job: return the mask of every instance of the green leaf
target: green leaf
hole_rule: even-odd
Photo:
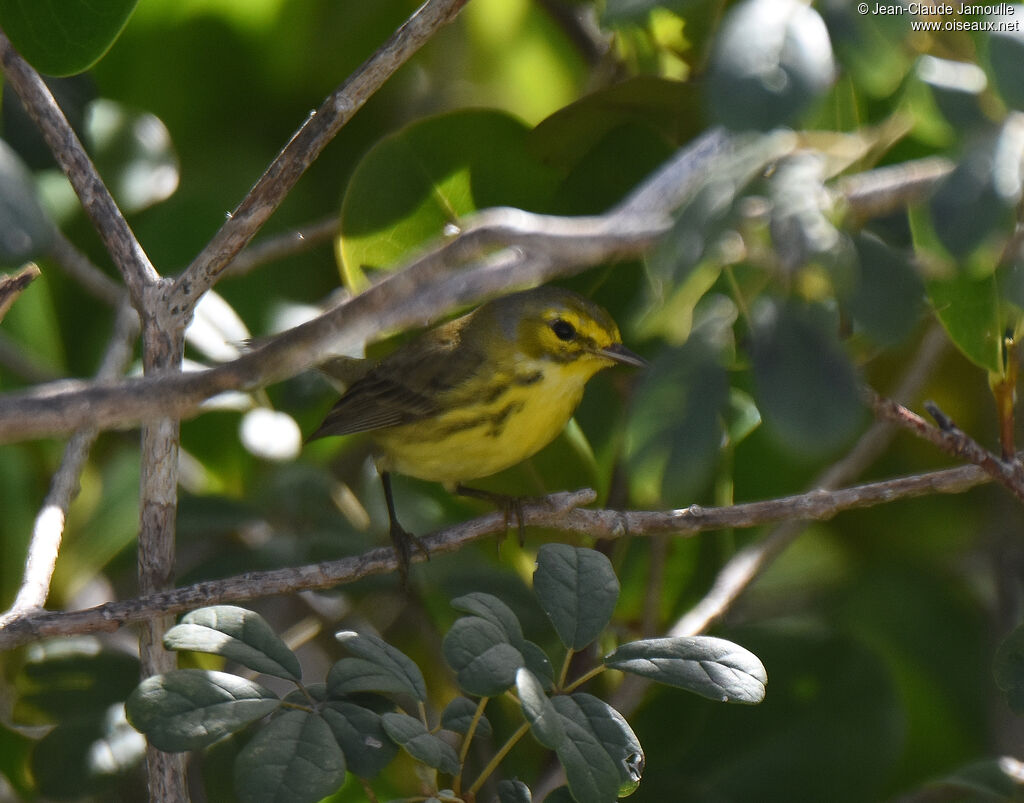
[[[925,287],[911,260],[911,254],[892,248],[870,233],[860,232],[853,238],[860,264],[857,284],[847,299],[848,307],[856,322],[872,340],[883,346],[894,345],[904,340],[918,323],[924,311]]]
[[[102,720],[110,707],[123,701],[137,685],[139,673],[138,659],[130,654],[102,646],[101,642],[91,637],[76,637],[37,643],[30,648],[27,659],[14,681],[17,698],[13,711],[13,721],[19,724],[48,724],[75,719]]]
[[[561,786],[552,791],[545,799],[543,803],[578,803],[574,798],[567,786]]]
[[[1003,324],[997,283],[994,276],[975,278],[965,274],[958,274],[950,278],[927,281],[927,292],[935,312],[950,338],[965,356],[984,370],[1001,375],[1004,369],[1002,358],[1002,346]]]
[[[624,644],[603,660],[606,666],[646,677],[667,685],[683,688],[713,700],[754,704],[764,699],[767,676],[763,665],[753,653],[729,641],[715,637],[697,636],[690,637],[647,639]]]
[[[1024,626],[1017,626],[1000,644],[995,655],[993,671],[997,685],[1003,691],[1010,709],[1019,714],[1024,713]]]
[[[441,719],[441,726],[446,729],[463,735],[467,734],[473,718],[476,713],[477,703],[465,697],[457,696],[444,709]],[[481,715],[477,723],[475,734],[485,738],[492,733],[492,727],[485,715]]]
[[[186,614],[179,624],[170,629],[164,637],[164,646],[170,650],[189,650],[220,655],[257,672],[295,681],[301,680],[301,670],[297,657],[273,631],[268,623],[257,613],[237,606],[224,605],[204,608]]]
[[[521,625],[515,613],[497,597],[481,592],[471,592],[452,601],[452,605],[458,610],[473,614],[490,622],[501,629],[506,637],[506,641],[519,651],[526,667],[550,686],[553,682],[553,668],[546,654],[539,646],[523,637]]]
[[[752,354],[757,403],[766,424],[781,444],[794,453],[810,457],[826,456],[844,446],[860,428],[864,412],[859,396],[855,371],[838,341],[834,323],[828,311],[820,307],[764,299],[755,311]]]
[[[0,0],[0,25],[18,50],[39,72],[50,75],[69,75],[86,70],[102,57],[122,31],[137,4],[137,0],[106,0],[99,4],[83,0]]]
[[[500,780],[497,785],[498,797],[499,803],[532,803],[533,798],[529,788],[526,784],[518,780]]]
[[[621,780],[619,768],[606,750],[602,741],[593,731],[588,718],[571,697],[561,696],[549,699],[537,680],[524,668],[517,673],[517,690],[524,715],[535,738],[543,745],[555,751],[566,772],[569,787],[575,800],[587,803],[611,803],[617,798]]]
[[[753,129],[768,130],[791,121],[829,88],[834,80],[835,70],[828,32],[820,16],[809,6],[794,0],[745,0],[728,11],[716,40],[708,77],[707,99],[713,115],[726,126],[735,130]]]
[[[27,168],[18,156],[4,141],[0,139],[0,266],[17,266],[42,254],[52,241],[55,230],[54,224],[40,204],[32,178]]]
[[[470,694],[486,697],[498,696],[514,683],[516,670],[525,664],[523,656],[509,641],[503,630],[491,621],[474,616],[467,616],[457,620],[444,638],[442,647],[445,660],[454,671],[460,688]]]
[[[502,205],[541,211],[556,187],[558,176],[533,158],[527,146],[528,128],[520,121],[502,112],[483,110],[462,110],[421,120],[378,142],[358,164],[344,193],[336,252],[344,281],[350,289],[362,289],[367,281],[364,270],[392,268],[411,251],[427,241],[441,236],[446,226],[455,225],[467,214],[486,207]]]
[[[345,755],[349,771],[363,778],[373,778],[394,758],[398,748],[387,736],[378,713],[362,706],[345,701],[329,701],[320,712],[334,734],[335,739]]]
[[[545,544],[539,550],[533,580],[535,594],[564,645],[574,650],[583,649],[597,637],[611,618],[620,591],[619,582],[606,556],[593,550],[562,544]]]
[[[325,719],[315,712],[292,710],[273,718],[266,726],[262,727],[237,756],[235,764],[235,787],[242,803],[315,803],[340,788],[344,780],[346,768],[345,757]]]
[[[152,745],[167,752],[180,752],[204,747],[264,716],[278,707],[280,701],[273,693],[258,684],[227,673],[192,669],[186,669],[149,677],[142,681],[126,702],[126,712],[130,723],[147,737]]]
[[[460,767],[458,756],[452,746],[426,730],[422,722],[415,718],[401,713],[390,712],[382,715],[382,724],[389,737],[397,743],[414,758],[428,766],[450,775],[458,774]]]
[[[644,752],[634,732],[621,714],[601,699],[585,693],[578,692],[568,696],[556,696],[552,701],[555,708],[564,718],[576,721],[585,721],[589,730],[598,738],[604,751],[618,768],[620,783],[617,793],[617,797],[624,797],[635,791],[639,786],[645,763]]]
[[[177,189],[179,178],[178,160],[171,141],[170,134],[163,122],[151,113],[131,110],[114,101],[99,99],[88,106],[85,122],[86,140],[91,156],[121,209],[126,212],[138,212],[166,199]]]
[[[709,481],[718,462],[722,439],[721,415],[728,399],[728,382],[723,368],[715,355],[700,338],[691,338],[684,346],[662,352],[646,370],[633,395],[625,438],[625,452],[631,497],[638,506],[653,507],[660,504],[686,505]]]
[[[336,633],[336,637],[356,658],[344,658],[333,666],[328,675],[328,686],[331,697],[365,691],[408,694],[422,702],[426,702],[426,688],[422,673],[412,660],[396,648],[376,636],[348,631]]]
[[[1019,111],[1024,110],[1024,87],[1019,79],[1024,72],[1024,32],[1016,25],[1012,30],[991,32],[988,37],[989,59],[994,80],[1003,99],[1008,106]],[[1024,16],[1024,6],[1016,5],[1012,7],[1013,17],[1019,21]]]
[[[1024,117],[1012,114],[999,129],[987,132],[973,141],[953,171],[942,180],[929,201],[929,208],[936,237],[956,259],[964,260],[991,238],[1008,236],[1012,231],[1015,207],[1022,195],[1022,160],[1024,156]]]

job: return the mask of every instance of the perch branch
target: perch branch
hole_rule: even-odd
[[[776,521],[828,519],[841,512],[934,493],[955,494],[991,480],[989,476],[977,466],[961,467],[863,485],[831,492],[820,490],[785,498],[718,508],[691,508],[658,512],[597,510],[579,508],[595,499],[590,490],[554,494],[537,502],[523,505],[525,524],[598,538],[654,535],[662,532],[686,537],[706,530],[753,527]],[[157,615],[175,614],[207,605],[236,602],[309,589],[334,587],[372,575],[393,572],[397,567],[394,551],[381,547],[360,555],[301,567],[255,572],[221,580],[212,580],[133,599],[70,612],[33,611],[0,627],[0,649],[6,650],[42,637],[114,630],[123,625],[140,622]],[[444,529],[423,539],[433,557],[461,549],[467,543],[506,530],[505,514],[494,512]],[[424,559],[417,553],[413,560]]]
[[[204,292],[211,288],[228,265],[277,208],[301,176],[336,134],[395,71],[443,26],[452,20],[469,0],[427,0],[388,40],[328,97],[297,131],[213,238],[176,281],[169,295],[169,306],[172,311],[187,317]]]

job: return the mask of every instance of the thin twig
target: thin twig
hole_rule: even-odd
[[[229,264],[277,208],[304,172],[337,133],[394,72],[443,26],[452,20],[469,0],[427,0],[400,28],[308,117],[213,238],[176,281],[168,299],[171,311],[187,317],[204,292],[212,287]]]
[[[976,466],[961,467],[863,485],[831,492],[819,490],[787,498],[715,508],[697,508],[656,512],[583,509],[577,506],[594,501],[594,492],[587,490],[554,494],[535,503],[523,504],[525,524],[603,539],[666,533],[687,537],[706,530],[753,527],[776,521],[828,519],[844,511],[937,493],[958,494],[992,479]],[[73,612],[36,612],[7,623],[0,631],[0,651],[43,637],[112,630],[162,614],[175,614],[206,605],[228,603],[350,583],[367,576],[394,572],[398,566],[393,549],[381,548],[356,556],[306,566],[251,573],[221,580],[208,581],[147,596]],[[459,550],[468,543],[506,530],[504,513],[495,512],[444,529],[423,539],[432,557]],[[414,562],[424,558],[417,553]]]
[[[144,313],[144,292],[160,278],[134,235],[50,91],[37,72],[20,56],[4,33],[0,30],[0,63],[7,81],[18,95],[24,107],[37,126],[61,168],[67,176],[111,257],[121,273],[137,311]]]
[[[125,292],[123,288],[100,269],[61,232],[56,230],[47,255],[69,276],[75,280],[91,295],[112,307],[117,306]]]
[[[98,434],[95,429],[86,429],[75,433],[66,445],[61,463],[51,480],[51,485],[34,524],[22,582],[11,609],[0,617],[0,630],[4,622],[35,609],[41,609],[47,598],[61,543],[66,516],[71,503],[78,493],[80,477],[92,445]],[[97,374],[100,379],[109,379],[122,373],[130,361],[132,354],[132,344],[138,334],[138,317],[133,308],[125,302],[119,311],[112,336]]]

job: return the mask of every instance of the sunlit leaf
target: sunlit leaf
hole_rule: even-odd
[[[315,712],[290,710],[274,718],[257,732],[239,754],[235,763],[235,785],[242,803],[315,803],[338,789],[343,782],[346,769],[345,758],[324,718]]]
[[[165,648],[173,650],[191,650],[221,655],[254,671],[296,681],[301,679],[301,670],[297,657],[277,635],[263,618],[253,611],[230,605],[222,605],[199,609],[186,614],[179,624],[170,629],[164,637]]]
[[[539,549],[533,580],[535,593],[564,645],[575,650],[580,650],[592,642],[606,626],[612,615],[619,593],[619,584],[608,558],[598,552],[565,544],[545,544]]]
[[[504,205],[541,211],[556,186],[557,174],[540,164],[528,151],[526,126],[515,118],[497,111],[463,110],[421,120],[379,142],[359,163],[345,191],[341,212],[341,231],[335,247],[346,286],[361,290],[366,281],[364,270],[390,268],[416,248],[442,235],[446,226],[457,225],[462,217],[481,208]]]
[[[714,116],[729,128],[769,130],[792,120],[830,87],[835,71],[827,28],[815,9],[795,0],[745,0],[730,9],[718,34],[708,77],[707,100]]]
[[[421,701],[426,701],[426,689],[422,674],[414,662],[395,647],[370,634],[360,634],[353,631],[343,631],[336,634],[336,638],[357,657],[343,659],[334,665],[328,674],[328,687],[332,696],[348,694],[365,691],[408,694]]]
[[[1003,370],[1002,353],[1002,325],[1000,303],[997,284],[994,276],[979,278],[959,274],[950,278],[932,280],[927,283],[927,292],[935,312],[950,338],[965,356],[980,367],[995,374],[1001,374]]]
[[[661,683],[686,689],[713,700],[751,704],[759,703],[764,699],[767,674],[761,661],[751,652],[729,641],[714,637],[696,636],[688,637],[647,639],[624,644],[604,659],[606,666],[646,677]]]

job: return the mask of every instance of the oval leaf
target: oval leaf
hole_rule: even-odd
[[[340,788],[344,780],[346,768],[345,758],[326,721],[319,714],[307,711],[290,710],[274,718],[254,736],[238,755],[235,762],[235,789],[243,803],[315,803]]]
[[[180,752],[204,747],[264,716],[278,707],[280,701],[273,693],[258,684],[227,673],[189,669],[149,677],[142,681],[126,702],[126,712],[130,723],[147,737],[152,745],[167,752]]]
[[[446,729],[463,735],[467,734],[477,710],[477,703],[465,697],[460,696],[453,699],[445,708],[441,718],[441,726]],[[481,715],[477,721],[475,734],[485,737],[492,733],[492,727],[486,716]]]
[[[566,739],[562,722],[540,683],[527,669],[520,669],[516,675],[516,686],[521,708],[535,738],[546,747],[554,749]]]
[[[325,705],[321,713],[334,735],[345,756],[349,771],[363,778],[373,778],[391,761],[397,752],[397,746],[387,735],[381,723],[381,716],[376,712],[353,703],[342,701],[331,701]]]
[[[593,550],[562,544],[544,544],[538,552],[537,567],[533,578],[534,590],[540,603],[564,645],[574,650],[583,649],[599,635],[610,619],[618,598],[620,588],[618,580],[607,557]]]
[[[767,675],[763,665],[756,655],[729,641],[715,637],[698,636],[690,637],[651,639],[632,642],[622,645],[603,660],[606,666],[646,677],[664,684],[686,689],[713,700],[754,704],[761,702],[764,698]]]
[[[965,356],[981,368],[996,375],[1002,375],[1004,368],[1002,357],[1003,324],[998,286],[994,276],[975,278],[965,274],[958,274],[948,279],[937,279],[927,283],[927,292],[936,314],[950,338]]]
[[[525,664],[523,655],[509,643],[505,632],[493,622],[474,616],[459,618],[443,639],[443,651],[446,662],[456,673],[458,684],[467,693],[484,697],[500,695],[514,683],[516,670]]]
[[[462,110],[422,120],[380,141],[358,164],[347,187],[342,204],[340,234],[335,246],[343,278],[349,289],[361,289],[366,285],[365,268],[391,268],[409,251],[442,234],[446,226],[456,224],[461,217],[484,207],[504,205],[539,211],[551,196],[557,183],[557,175],[534,159],[527,146],[527,126],[503,112],[484,110]]]
[[[422,722],[406,714],[392,712],[382,715],[382,724],[389,737],[397,743],[414,758],[430,767],[437,769],[447,774],[453,775],[459,773],[460,765],[457,753],[451,745],[427,731]]]
[[[576,693],[569,696],[556,696],[552,701],[554,708],[566,721],[578,726],[585,726],[586,731],[595,736],[602,750],[618,771],[619,781],[615,796],[622,797],[632,793],[639,786],[645,762],[643,750],[635,734],[620,713],[600,699],[586,693]],[[580,743],[582,749],[593,750],[593,743],[588,737]],[[566,723],[565,730],[571,737],[574,732],[574,728]]]
[[[730,10],[717,37],[710,67],[707,96],[712,112],[717,119],[730,128],[768,130],[790,121],[829,88],[834,79],[835,70],[828,32],[822,19],[814,9],[796,0],[746,0]]]
[[[839,344],[829,313],[822,308],[791,303],[778,304],[766,299],[756,312],[752,355],[758,406],[768,427],[782,444],[795,453],[810,457],[825,456],[846,444],[859,429],[864,413],[860,400],[854,368]]]
[[[295,681],[301,680],[301,669],[297,657],[273,631],[268,623],[258,613],[236,606],[225,605],[203,608],[186,614],[179,624],[170,629],[164,637],[164,646],[170,650],[189,650],[220,655],[257,672]]]
[[[368,634],[360,634],[353,631],[343,631],[336,634],[336,638],[362,662],[343,658],[329,673],[328,686],[332,695],[340,693],[336,683],[343,678],[353,679],[352,669],[359,667],[359,674],[377,678],[387,687],[381,688],[346,688],[344,693],[355,691],[379,691],[408,693],[421,702],[426,702],[426,687],[422,674],[414,662],[402,652],[378,637]],[[346,671],[332,680],[336,669],[345,662]]]
[[[68,75],[84,71],[94,64],[110,47],[123,29],[137,4],[137,0],[106,0],[99,4],[84,0],[34,0],[28,3],[21,0],[0,0],[0,26],[25,58],[40,72],[50,75]]]

